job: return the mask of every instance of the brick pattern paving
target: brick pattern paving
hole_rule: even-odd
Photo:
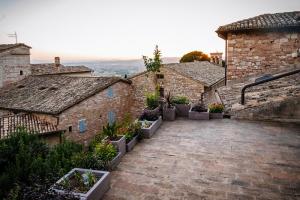
[[[112,182],[110,191],[105,196],[105,200],[135,199],[139,200],[172,199],[188,199],[192,200],[205,199],[273,199],[300,199],[300,125],[239,121],[225,119],[221,120],[200,121],[178,120],[171,122],[165,122],[153,138],[146,140],[136,146],[134,150],[123,157],[122,161],[116,170],[112,172]]]

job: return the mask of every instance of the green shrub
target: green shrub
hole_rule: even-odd
[[[146,104],[149,109],[154,109],[158,107],[159,105],[159,97],[157,93],[150,93],[146,95]]]
[[[108,137],[111,140],[113,140],[117,138],[117,135],[118,127],[115,121],[113,124],[106,123],[108,124],[105,126],[103,126],[103,130],[102,133],[103,135]]]
[[[64,143],[57,145],[53,148],[51,148],[36,135],[29,132],[23,128],[18,128],[15,133],[12,133],[11,137],[0,141],[0,199],[51,199],[48,194],[48,188],[65,173],[74,167],[70,161],[73,154],[82,150],[81,145],[66,141]]]
[[[175,104],[189,104],[189,99],[185,96],[176,96],[172,98],[172,103]]]
[[[112,160],[117,155],[117,151],[115,147],[110,143],[108,141],[104,141],[100,143],[98,143],[95,147],[94,152],[98,159],[102,160],[104,162],[108,162]]]
[[[210,104],[209,107],[209,112],[214,113],[222,113],[224,109],[224,106],[222,104],[216,103],[212,103],[214,104]]]

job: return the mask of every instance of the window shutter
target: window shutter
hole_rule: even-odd
[[[112,87],[108,87],[107,90],[107,95],[109,98],[113,98],[114,96]]]
[[[114,123],[115,121],[116,116],[114,112],[110,111],[109,110],[108,117],[108,121],[110,125]]]
[[[82,133],[86,131],[86,120],[85,119],[81,119],[80,121],[79,119],[79,132]]]

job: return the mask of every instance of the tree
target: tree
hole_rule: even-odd
[[[158,72],[162,64],[161,56],[161,52],[158,48],[158,45],[156,45],[153,55],[154,55],[154,58],[148,58],[147,56],[143,56],[144,63],[147,70],[147,71]]]
[[[193,51],[191,52],[190,52],[182,56],[180,60],[180,63],[188,62],[201,61],[210,61],[210,59],[208,55],[200,51]]]

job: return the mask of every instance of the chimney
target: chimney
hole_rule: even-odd
[[[211,61],[213,63],[217,65],[223,66],[222,65],[222,54],[224,53],[218,52],[213,52],[215,53],[210,53]]]
[[[60,64],[60,57],[56,57],[54,58],[55,62],[54,60],[55,67],[59,68]]]

